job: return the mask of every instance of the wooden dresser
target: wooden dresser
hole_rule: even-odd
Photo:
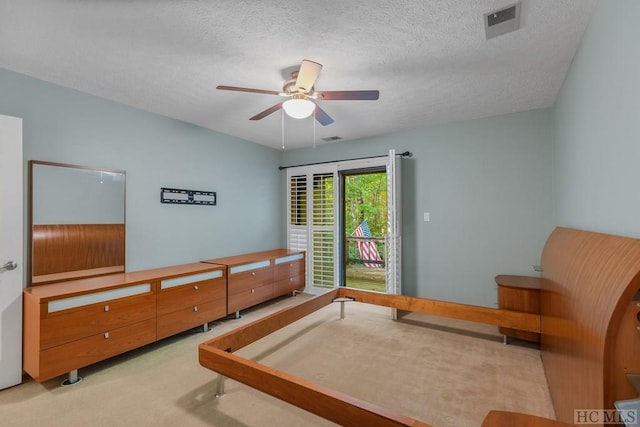
[[[226,316],[226,273],[224,269],[216,266],[216,270],[163,279],[157,285],[156,292],[157,339],[161,339]]]
[[[226,316],[226,272],[223,266],[200,263],[182,265],[130,273],[125,273],[31,287],[24,290],[24,340],[23,369],[37,381],[42,382],[177,333]]]
[[[240,311],[273,298],[304,289],[306,280],[305,275],[305,252],[278,249],[202,261],[206,263],[224,266],[227,272],[227,299],[228,303],[227,314],[235,313],[238,318]]]

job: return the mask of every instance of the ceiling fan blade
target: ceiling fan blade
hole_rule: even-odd
[[[379,100],[379,90],[355,90],[353,91],[322,91],[316,92],[317,96],[317,99],[322,100]]]
[[[322,68],[321,64],[311,61],[307,60],[303,60],[300,68],[298,74],[296,82],[296,86],[301,92],[306,93],[310,92]]]
[[[259,120],[281,109],[282,107],[282,103],[279,103],[257,114],[249,119],[250,120]]]
[[[256,93],[275,95],[280,95],[281,93],[277,91],[257,89],[240,87],[220,85],[215,88],[221,90],[237,91],[242,92]]]
[[[333,120],[323,109],[321,109],[317,104],[314,111],[314,116],[317,121],[322,125],[325,126],[330,124],[334,122],[334,118]]]

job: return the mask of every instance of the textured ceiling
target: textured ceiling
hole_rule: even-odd
[[[597,0],[522,0],[521,29],[486,41],[482,14],[513,4],[514,0],[415,0],[301,1],[49,0],[0,0],[0,67],[272,147],[281,147],[283,119],[279,111],[257,122],[247,118],[283,100],[278,96],[215,90],[218,84],[280,91],[288,75],[304,58],[324,64],[315,86],[317,90],[380,90],[379,101],[319,101],[320,105],[336,122],[327,126],[315,125],[315,137],[319,144],[324,137],[339,136],[347,140],[459,121],[552,106]],[[313,119],[296,120],[286,117],[284,123],[286,149],[311,146],[314,136]]]

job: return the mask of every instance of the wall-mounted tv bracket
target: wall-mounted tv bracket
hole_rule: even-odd
[[[160,199],[161,203],[176,204],[199,205],[210,205],[215,206],[217,203],[217,199],[216,192],[167,188],[162,187],[161,190]]]

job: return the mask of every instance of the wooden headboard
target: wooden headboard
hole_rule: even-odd
[[[124,272],[125,268],[125,224],[58,224],[56,225],[34,225],[32,232],[32,285],[38,285],[60,281]]]
[[[640,373],[640,336],[638,314],[640,310],[634,298],[640,288],[640,240],[631,238],[557,227],[547,240],[542,254],[541,323],[541,346],[543,363],[557,418],[562,421],[574,423],[574,409],[613,409],[615,400],[635,398],[638,394],[626,380],[626,373]]]

